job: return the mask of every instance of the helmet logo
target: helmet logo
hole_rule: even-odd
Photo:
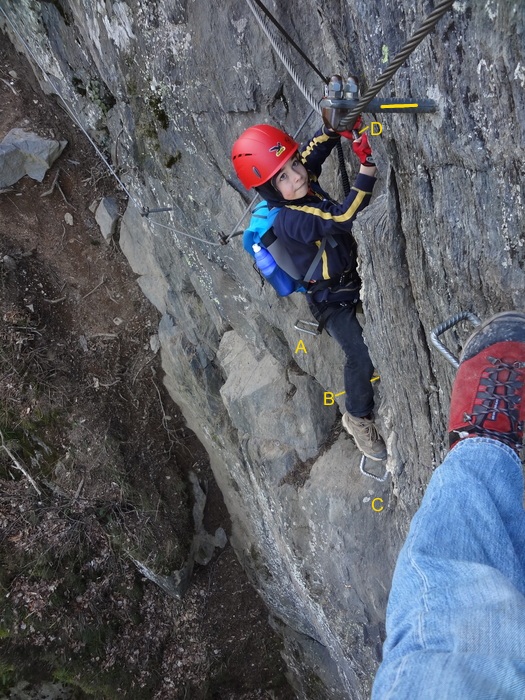
[[[285,145],[284,147],[279,141],[277,144],[269,149],[270,152],[275,152],[276,157],[280,157],[284,152],[286,149]]]
[[[262,176],[259,170],[254,166],[252,166],[252,169],[255,175],[260,179],[262,179]]]

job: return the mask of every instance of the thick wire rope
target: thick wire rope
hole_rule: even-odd
[[[304,52],[293,39],[287,31],[283,27],[273,16],[260,0],[254,0],[254,1],[260,9],[266,16],[277,28],[281,32],[288,43],[293,46],[306,63],[310,66],[323,82],[328,83],[329,81]]]
[[[371,101],[393,76],[405,61],[423,40],[434,28],[438,21],[452,6],[454,0],[443,0],[425,20],[421,26],[406,44],[382,75],[340,122],[342,131],[352,126],[357,118]],[[273,16],[260,0],[247,0],[247,3],[286,69],[305,98],[315,111],[321,113],[319,103],[307,88],[304,82],[300,78],[282,49],[276,35],[269,26],[270,20],[284,37],[291,44],[307,63],[322,79],[326,84],[327,80],[323,75]],[[351,189],[345,165],[342,147],[338,143],[338,156],[344,189],[345,197]],[[236,227],[240,224],[246,215],[246,210]],[[224,242],[228,242],[234,234],[233,232]]]
[[[393,76],[405,61],[423,40],[434,28],[437,23],[446,12],[452,8],[454,0],[442,0],[426,19],[376,82],[359,100],[356,105],[341,121],[342,130],[346,129],[355,122],[357,118],[371,101]],[[269,26],[267,17],[271,17],[270,12],[264,8],[264,16],[262,11],[254,6],[254,0],[247,0],[249,7],[267,36],[279,57],[299,89],[312,107],[319,113],[321,112],[318,102],[309,91],[280,47],[278,39]],[[272,17],[272,21],[283,35],[289,37],[283,27]],[[308,64],[313,67],[316,73],[322,76],[321,72],[307,59]],[[293,41],[292,45],[304,56],[302,52]],[[260,0],[256,0],[258,7],[263,7]],[[326,83],[326,78],[322,78]]]
[[[266,16],[257,8],[252,0],[247,0],[248,5],[265,33],[284,66],[303,95],[313,109],[320,114],[321,110],[319,105],[319,101],[313,96],[299,76],[288,58],[282,50],[279,41],[277,37],[270,27]]]
[[[67,114],[86,137],[107,169],[117,182],[129,199],[139,210],[144,217],[148,218],[149,213],[154,211],[141,205],[133,196],[104,155],[96,143],[83,126],[80,120],[72,108],[70,107],[51,77],[45,70],[12,21],[1,6],[0,11],[30,57],[43,74],[45,81],[49,83],[62,104]],[[174,232],[185,237],[204,243],[210,246],[219,246],[222,244],[197,237],[168,225],[157,222],[149,219],[149,223]],[[167,212],[173,208],[163,208]]]
[[[446,12],[452,8],[454,0],[443,0],[425,20],[420,27],[414,34],[380,77],[359,100],[354,108],[340,120],[341,125],[344,129],[353,124],[357,118],[370,102],[393,76],[405,61],[423,40],[434,28],[437,23]]]

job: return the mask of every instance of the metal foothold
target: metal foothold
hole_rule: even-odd
[[[320,334],[319,329],[319,324],[316,322],[312,322],[298,319],[294,325],[294,329],[315,336]]]
[[[362,474],[379,482],[383,482],[387,479],[388,475],[388,471],[386,469],[383,476],[379,477],[366,470],[365,467],[367,456],[363,454],[360,461],[359,467]]]

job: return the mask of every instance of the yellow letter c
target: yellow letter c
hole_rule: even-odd
[[[383,503],[383,499],[381,498],[374,498],[372,501],[371,505],[372,509],[376,512],[380,512],[384,509],[383,505],[380,506],[382,507],[376,508],[375,506],[375,502],[380,500],[381,504]]]

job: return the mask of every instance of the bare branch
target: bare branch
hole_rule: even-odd
[[[16,457],[7,446],[4,439],[3,433],[0,430],[0,437],[2,442],[1,446],[8,455],[12,461],[14,466],[17,470],[21,471],[31,484],[39,496],[41,495],[41,492],[32,476],[28,473],[24,466],[20,463]]]

